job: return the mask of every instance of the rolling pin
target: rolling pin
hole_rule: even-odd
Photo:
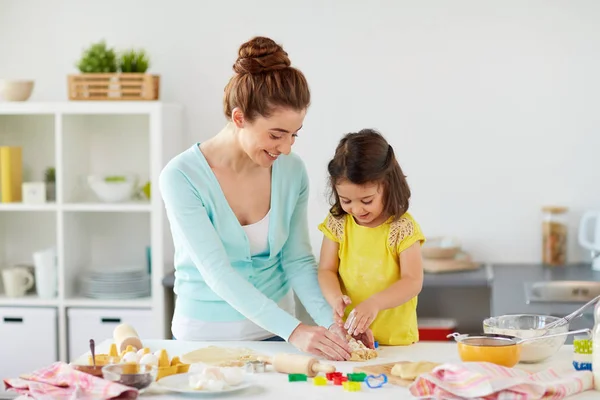
[[[315,358],[309,356],[294,354],[280,353],[272,357],[259,357],[258,360],[272,365],[277,372],[289,374],[304,374],[310,377],[316,376],[319,372],[326,373],[335,372],[336,370],[335,366],[328,364],[322,364]]]
[[[128,345],[132,346],[137,350],[135,351],[142,349],[143,347],[142,343],[135,329],[130,325],[124,323],[119,325],[114,329],[113,334],[113,339],[119,353],[120,353],[126,349]]]

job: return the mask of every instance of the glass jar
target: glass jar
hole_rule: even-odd
[[[567,255],[568,223],[567,207],[548,206],[543,208],[542,237],[542,260],[543,264],[551,266],[564,266],[566,263]]]

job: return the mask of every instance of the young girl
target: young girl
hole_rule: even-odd
[[[423,275],[420,246],[424,243],[425,239],[418,224],[408,212],[410,190],[403,173],[394,155],[393,149],[377,131],[365,129],[357,133],[346,134],[337,146],[334,158],[328,164],[333,205],[327,218],[318,226],[324,235],[320,256],[319,281],[323,293],[333,310],[336,321],[344,326],[352,336],[368,333],[370,328],[375,340],[384,345],[405,345],[417,342],[419,338],[416,313],[417,297],[422,287]]]

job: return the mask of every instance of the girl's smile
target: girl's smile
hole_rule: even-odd
[[[352,183],[347,180],[342,180],[336,187],[336,191],[339,197],[341,206],[344,211],[354,217],[359,225],[370,227],[374,227],[379,225],[385,221],[383,198],[384,191],[382,185],[378,183],[369,183],[362,185]]]

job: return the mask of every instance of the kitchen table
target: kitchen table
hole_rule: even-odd
[[[356,393],[344,391],[341,386],[314,386],[311,381],[289,383],[287,375],[269,371],[263,374],[254,374],[252,378],[255,385],[242,391],[219,395],[218,398],[238,398],[267,400],[296,399],[323,399],[332,400],[352,398]],[[421,342],[411,346],[395,347],[379,347],[379,358],[366,362],[370,364],[379,364],[404,361],[460,362],[457,352],[457,345],[453,342]],[[205,346],[241,347],[250,348],[261,354],[272,355],[280,352],[301,353],[290,344],[282,342],[193,342],[166,340],[143,340],[143,345],[153,351],[164,349],[173,357]],[[571,368],[573,347],[565,345],[555,356],[545,362],[537,364],[518,364],[518,368],[534,372],[550,367]],[[359,396],[373,398],[414,399],[408,389],[388,384],[379,389],[370,389],[364,384]],[[154,400],[185,398],[189,399],[191,395],[181,395],[171,392],[162,392],[153,386],[148,392],[140,395],[140,399],[148,398]],[[569,399],[582,400],[600,399],[600,392],[590,390],[571,397]],[[340,372],[352,372],[352,367],[366,363],[346,362],[332,362]],[[113,340],[106,340],[99,345],[96,353],[106,353]],[[198,395],[193,398],[207,398],[206,394]],[[87,359],[88,352],[79,361]]]

